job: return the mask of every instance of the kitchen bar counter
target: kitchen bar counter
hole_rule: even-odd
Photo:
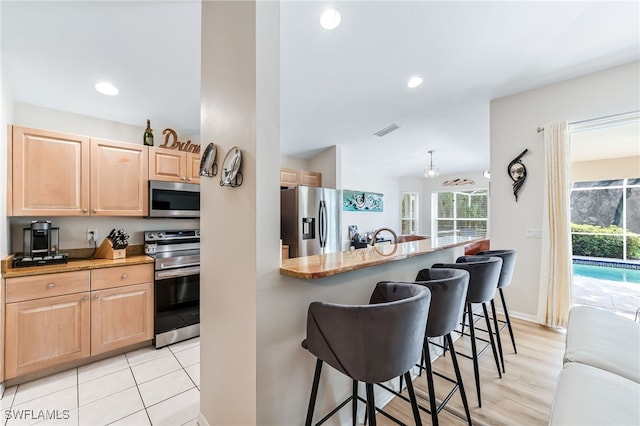
[[[75,260],[71,259],[65,264],[58,264],[37,266],[13,268],[12,263],[13,256],[11,255],[1,260],[0,266],[1,268],[2,278],[7,278],[31,276],[53,273],[66,272],[123,266],[140,264],[153,263],[154,259],[145,255],[136,255],[128,256],[123,259],[91,259]]]
[[[481,238],[469,237],[457,237],[453,236],[407,242],[396,244],[386,244],[343,252],[288,259],[283,259],[280,269],[281,274],[303,279],[316,279],[383,264],[461,246],[465,246],[486,240]]]

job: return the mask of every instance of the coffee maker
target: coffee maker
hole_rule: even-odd
[[[50,221],[46,220],[33,220],[29,228],[23,228],[23,256],[14,258],[13,267],[41,265],[60,263],[67,263],[67,255],[59,253],[59,228],[52,226]]]

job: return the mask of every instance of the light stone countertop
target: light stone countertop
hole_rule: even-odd
[[[397,244],[386,244],[343,252],[287,259],[283,259],[280,269],[281,274],[303,279],[316,279],[405,259],[412,257],[424,255],[454,247],[468,245],[472,243],[485,240],[484,238],[470,237],[458,237],[454,236],[406,242]]]

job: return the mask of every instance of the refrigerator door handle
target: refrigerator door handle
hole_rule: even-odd
[[[319,231],[320,247],[324,249],[326,246],[326,233],[327,229],[326,204],[324,200],[321,200],[319,210]]]

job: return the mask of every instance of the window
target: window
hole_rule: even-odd
[[[488,211],[488,190],[482,189],[480,190],[432,193],[432,215],[433,219],[432,228],[432,234],[439,237],[455,235],[460,236],[487,237]]]
[[[570,200],[573,254],[578,256],[599,257],[619,259],[640,259],[640,178],[629,179],[607,180],[574,183],[571,191]]]
[[[401,225],[400,227],[402,235],[413,235],[418,233],[418,192],[403,192],[401,202]]]

